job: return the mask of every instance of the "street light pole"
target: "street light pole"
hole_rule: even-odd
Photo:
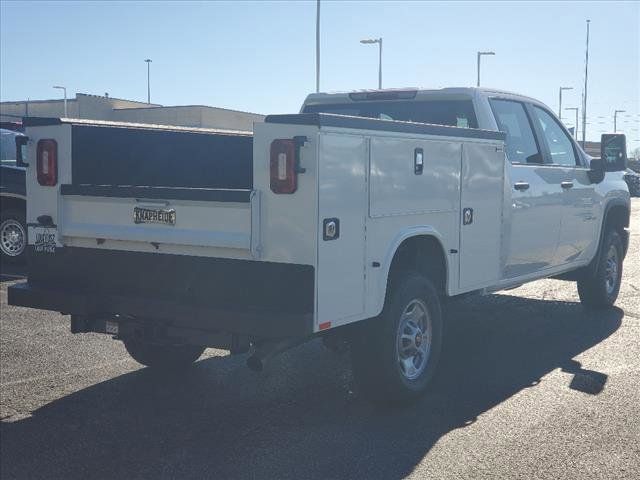
[[[147,77],[148,96],[147,103],[150,104],[150,64],[152,61],[152,60],[147,58],[147,59],[143,60],[147,63]]]
[[[579,108],[577,107],[568,107],[564,109],[567,110],[571,110],[575,111],[575,121],[574,134],[574,138],[577,142],[578,135],[577,137],[578,129],[578,114]]]
[[[364,39],[359,42],[365,44],[379,44],[379,61],[378,84],[378,88],[382,90],[382,44],[383,40],[381,37],[376,39]]]
[[[318,93],[320,88],[320,0],[317,0],[316,30],[316,93]]]
[[[562,118],[562,113],[561,115],[562,109],[562,92],[565,90],[571,90],[574,88],[572,87],[559,87],[559,119],[561,122]]]
[[[380,36],[379,41],[379,75],[378,88],[382,90],[382,39]]]
[[[586,129],[587,97],[588,75],[588,65],[589,43],[589,37],[590,21],[588,18],[586,21],[587,30],[586,31],[586,40],[585,63],[585,78],[583,95],[582,116],[582,146],[584,149],[586,138]]]
[[[63,90],[64,98],[64,116],[67,117],[68,117],[67,103],[67,94],[66,87],[62,86],[53,86],[54,89],[59,89]]]
[[[614,110],[614,133],[618,132],[617,131],[617,114],[627,112],[624,110]]]
[[[480,74],[481,56],[486,55],[495,55],[495,52],[491,51],[483,52],[478,51],[477,54],[477,87],[481,86],[480,85]]]

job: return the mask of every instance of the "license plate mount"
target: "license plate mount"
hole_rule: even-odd
[[[48,227],[36,226],[31,229],[30,235],[33,235],[33,245],[35,253],[55,254],[58,241],[58,232],[56,227]]]
[[[133,210],[133,222],[136,224],[158,224],[175,226],[176,222],[176,211],[172,208],[162,208],[142,207],[136,206]]]
[[[106,321],[105,324],[105,331],[107,334],[118,335],[119,331],[119,326],[117,322],[111,321]]]

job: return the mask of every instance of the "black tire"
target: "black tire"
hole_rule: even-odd
[[[577,282],[578,292],[581,302],[585,306],[589,308],[599,309],[611,307],[615,302],[618,296],[621,282],[624,252],[622,241],[618,232],[611,229],[606,232],[599,254],[598,263],[594,273],[588,274]]]
[[[25,262],[27,241],[27,230],[24,213],[13,209],[8,209],[0,213],[0,253],[3,263],[12,264],[19,264]]]
[[[195,362],[201,355],[204,351],[205,347],[186,345],[172,345],[148,343],[136,340],[124,340],[124,344],[127,351],[134,360],[141,364],[154,369],[168,371],[179,371],[187,368]]]
[[[351,354],[355,379],[363,393],[377,403],[403,403],[413,400],[425,392],[435,372],[441,351],[443,324],[440,300],[437,291],[429,279],[417,273],[407,272],[396,277],[389,289],[383,311],[378,317],[356,324],[351,339]],[[407,312],[414,312],[417,307],[425,310],[428,316],[423,325],[424,332],[420,332],[420,343],[416,332],[413,342],[400,338],[401,332],[408,336],[414,335],[412,328],[406,325]],[[412,359],[403,357],[401,345],[406,345],[406,352],[424,347],[423,343],[429,343],[428,352],[422,359],[426,362],[423,367],[418,354]],[[408,364],[415,366],[417,361],[422,370],[412,379],[407,369],[400,366]]]

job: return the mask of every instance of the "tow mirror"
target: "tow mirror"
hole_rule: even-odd
[[[605,176],[604,164],[602,159],[592,159],[590,163],[590,170],[587,172],[590,180],[593,183],[599,183],[603,181]]]
[[[627,169],[626,138],[624,134],[603,134],[601,137],[601,159],[604,171],[608,172],[623,171]]]

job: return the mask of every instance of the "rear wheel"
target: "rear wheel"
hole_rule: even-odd
[[[577,285],[580,299],[583,305],[592,308],[606,308],[612,306],[618,297],[622,274],[624,249],[621,238],[617,231],[613,230],[609,230],[605,235],[599,260],[595,272],[579,280]]]
[[[187,368],[197,360],[205,350],[205,347],[186,345],[175,345],[148,343],[137,340],[124,340],[124,344],[127,351],[135,361],[141,364],[154,369],[163,370],[181,370]]]
[[[3,261],[9,263],[19,263],[24,261],[27,239],[26,227],[24,214],[14,210],[8,210],[0,214],[0,253]]]
[[[384,309],[380,316],[366,321],[356,328],[351,343],[352,361],[356,380],[364,393],[375,401],[386,403],[404,402],[414,399],[424,392],[435,372],[441,348],[442,338],[442,316],[440,302],[436,289],[427,278],[416,273],[405,273],[390,288]]]

